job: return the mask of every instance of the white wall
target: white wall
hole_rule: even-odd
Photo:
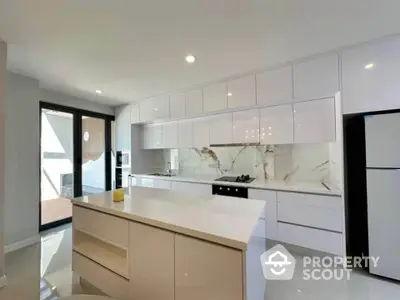
[[[4,274],[4,246],[3,242],[4,226],[4,205],[5,195],[4,191],[5,187],[4,177],[5,173],[5,157],[3,149],[4,149],[5,136],[4,134],[5,130],[4,115],[5,115],[4,108],[5,90],[6,58],[6,53],[7,47],[4,42],[0,41],[0,281]]]
[[[114,109],[107,106],[90,102],[86,100],[73,97],[40,88],[38,81],[24,76],[7,72],[5,107],[6,111],[5,121],[6,125],[5,168],[5,235],[5,245],[9,245],[38,235],[39,219],[39,138],[39,100],[114,115]]]

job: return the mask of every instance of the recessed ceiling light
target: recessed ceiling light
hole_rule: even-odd
[[[185,59],[187,62],[187,63],[191,64],[195,62],[196,61],[196,57],[193,55],[187,55],[185,58]]]
[[[99,89],[95,91],[97,95],[98,94],[102,94],[102,90],[99,90]]]
[[[160,110],[157,108],[152,109],[155,111],[156,111]]]
[[[368,63],[370,64],[366,64],[364,67],[364,69],[372,69],[374,67],[374,63]]]
[[[226,94],[229,96],[227,97],[230,97],[234,94],[231,93]]]

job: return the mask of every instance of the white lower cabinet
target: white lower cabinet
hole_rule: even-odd
[[[131,185],[133,186],[146,187],[150,188],[167,189],[171,189],[171,181],[158,179],[147,178],[133,177],[131,180]]]
[[[326,196],[320,195],[285,192],[277,192],[277,199],[278,238],[280,241],[304,247],[338,255],[344,255],[343,240],[343,213],[342,198],[335,196]]]
[[[278,192],[278,220],[284,222],[296,224],[339,232],[343,231],[342,217],[343,215],[342,202],[340,197],[325,196],[308,194],[290,193]]]
[[[275,191],[271,191],[255,189],[249,189],[248,197],[251,199],[266,201],[265,214],[261,215],[259,221],[255,230],[253,234],[256,236],[262,237],[274,240],[277,240],[277,196]]]
[[[185,182],[172,182],[172,190],[174,190],[182,192],[187,192],[191,194],[202,195],[206,196],[211,195],[212,195],[212,189],[210,185],[208,184],[189,183]]]
[[[337,255],[341,256],[344,255],[343,241],[343,237],[341,233],[334,232],[322,230],[317,229],[278,222],[278,232],[279,240],[283,242],[303,247]]]

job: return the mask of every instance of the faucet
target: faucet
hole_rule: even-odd
[[[168,175],[172,175],[171,162],[167,162],[167,173]]]

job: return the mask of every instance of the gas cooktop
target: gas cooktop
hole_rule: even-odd
[[[242,183],[249,183],[256,179],[249,176],[251,175],[241,175],[236,177],[234,176],[224,176],[220,178],[215,179],[215,181],[235,182]]]

